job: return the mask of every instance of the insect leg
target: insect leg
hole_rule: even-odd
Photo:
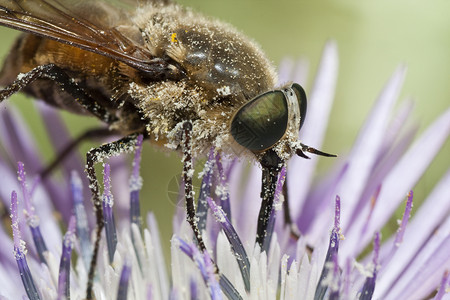
[[[262,202],[259,214],[258,221],[257,230],[256,241],[262,249],[266,238],[268,234],[267,230],[268,228],[270,216],[273,208],[275,192],[279,173],[283,162],[273,150],[268,150],[264,155],[261,160],[262,172],[262,181],[261,194]]]
[[[109,124],[117,118],[113,115],[112,115],[93,98],[80,87],[64,70],[53,64],[48,64],[46,65],[39,66],[24,74],[19,75],[15,81],[0,91],[0,102],[22,89],[37,79],[48,79],[56,82],[60,87],[74,98],[77,103],[101,120]]]
[[[40,173],[40,178],[45,178],[54,171],[54,170],[59,164],[63,162],[66,157],[80,144],[86,140],[94,138],[102,138],[111,136],[117,134],[117,132],[113,131],[108,128],[93,128],[89,129],[73,140],[64,147],[57,155],[52,162],[45,167]]]
[[[93,300],[93,284],[101,235],[102,230],[104,226],[103,219],[103,213],[99,190],[99,186],[95,171],[95,165],[103,160],[120,154],[126,152],[131,152],[134,150],[137,140],[137,134],[133,134],[114,142],[108,143],[92,149],[86,154],[86,171],[89,182],[89,186],[92,194],[97,223],[95,237],[94,249],[88,275],[87,292],[86,298],[89,300]]]
[[[182,142],[183,160],[182,158],[183,166],[183,178],[185,190],[185,199],[187,215],[187,220],[191,227],[193,231],[198,244],[198,246],[201,252],[205,252],[206,248],[197,223],[197,218],[195,214],[195,209],[193,189],[192,181],[192,177],[194,172],[191,147],[192,124],[189,120],[183,123],[182,134]]]

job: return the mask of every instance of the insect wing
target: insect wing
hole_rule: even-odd
[[[75,13],[75,11],[81,11],[73,8],[73,4],[69,4],[70,1],[42,0],[0,0],[0,24],[22,31],[32,33],[38,35],[71,45],[121,61],[139,70],[146,71],[152,68],[150,62],[152,58],[151,54],[137,43],[124,36],[121,32],[108,23],[104,24],[91,18],[82,17],[80,13]],[[107,10],[112,10],[111,13],[117,13],[117,8],[110,6]],[[104,14],[108,11],[101,11],[99,6],[91,6]],[[96,14],[91,11],[89,13],[93,16]]]

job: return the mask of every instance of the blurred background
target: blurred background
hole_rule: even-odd
[[[338,44],[340,63],[336,94],[329,127],[323,150],[334,153],[344,153],[349,149],[379,92],[399,64],[407,64],[408,71],[401,98],[413,97],[415,104],[413,119],[420,124],[419,134],[450,105],[450,20],[448,16],[450,2],[443,0],[429,2],[400,0],[396,1],[381,0],[377,1],[317,1],[283,0],[274,1],[256,0],[184,0],[179,2],[196,10],[230,23],[258,42],[276,65],[286,56],[294,59],[305,58],[309,61],[309,77],[307,83],[302,83],[309,94],[324,44],[330,39],[334,39]],[[173,206],[169,192],[176,190],[175,178],[180,174],[182,168],[178,155],[154,149],[146,143],[144,150],[143,169],[144,189],[141,195],[146,204],[144,211],[151,209],[156,213],[162,233],[168,237],[171,232],[171,218]],[[425,198],[438,180],[450,166],[450,141],[446,145],[415,188],[415,201]],[[23,101],[24,96],[14,96],[9,102],[18,107],[25,113],[46,160],[50,160],[54,155],[40,119],[29,101]],[[74,137],[95,124],[95,120],[63,113]],[[0,60],[5,57],[17,33],[12,30],[0,28]],[[321,159],[317,176],[326,171],[331,162]],[[82,145],[80,152],[84,153],[96,143]],[[3,104],[0,109],[6,109]]]

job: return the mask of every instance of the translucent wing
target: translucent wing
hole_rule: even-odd
[[[155,63],[161,64],[161,60],[155,60],[149,52],[137,42],[125,37],[115,26],[120,24],[112,24],[114,19],[120,15],[120,11],[115,7],[104,4],[94,5],[82,1],[40,0],[0,0],[0,24],[8,27],[35,34],[90,51],[121,61],[139,70],[146,71],[153,71]]]

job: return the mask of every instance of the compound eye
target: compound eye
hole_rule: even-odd
[[[301,129],[305,120],[307,108],[307,101],[306,94],[302,87],[299,84],[295,83],[290,87],[294,90],[294,91],[297,97],[298,102],[300,110],[300,129]]]
[[[231,123],[231,133],[236,142],[248,149],[256,152],[265,150],[271,147],[283,137],[287,129],[288,121],[288,105],[284,94],[280,91],[271,91],[255,98],[244,105],[236,113]]]

